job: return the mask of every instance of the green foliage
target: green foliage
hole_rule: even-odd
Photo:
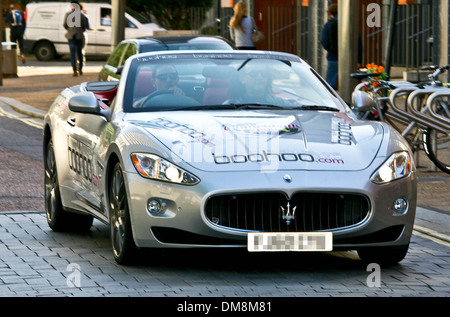
[[[198,7],[211,8],[213,4],[213,0],[127,0],[126,5],[148,17],[151,16],[153,21],[162,27],[174,30],[184,30],[191,29],[191,20],[192,18],[190,9],[194,7]]]

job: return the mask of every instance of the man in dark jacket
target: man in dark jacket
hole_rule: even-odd
[[[328,84],[334,88],[337,88],[338,68],[338,32],[337,9],[337,4],[332,4],[328,7],[328,11],[329,20],[325,25],[322,31],[321,43],[325,50],[327,50],[327,67],[326,80]]]
[[[26,26],[26,22],[22,13],[18,10],[17,10],[15,5],[11,4],[9,8],[10,11],[5,18],[5,22],[10,24],[10,38],[11,42],[18,43],[20,51],[22,64],[26,64],[26,60],[24,54],[24,38],[23,38]]]
[[[73,69],[73,76],[83,75],[82,69],[83,67],[83,56],[82,52],[84,40],[84,33],[89,27],[89,23],[86,15],[82,13],[80,5],[77,1],[72,1],[71,6],[72,10],[66,13],[63,26],[67,30],[66,37],[68,39],[70,51],[71,60],[71,64]]]
[[[327,68],[326,79],[327,83],[335,89],[338,89],[338,4],[331,4],[328,8],[327,12],[329,17],[328,21],[325,25],[322,31],[321,43],[325,50],[327,50]],[[363,56],[363,47],[362,38],[360,33],[358,33],[358,66],[356,67],[360,68],[362,62]]]

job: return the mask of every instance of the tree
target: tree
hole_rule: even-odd
[[[152,17],[153,21],[162,27],[168,29],[176,29],[178,30],[191,29],[191,18],[190,9],[194,7],[198,7],[211,8],[213,4],[213,0],[126,0],[126,6],[134,9],[135,10],[148,17]]]

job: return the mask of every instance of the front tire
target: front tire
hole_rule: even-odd
[[[120,163],[117,163],[114,168],[109,186],[110,216],[110,224],[112,248],[115,260],[118,264],[128,264],[134,261],[137,253],[137,248],[134,242],[133,238],[129,208],[123,173]]]
[[[89,215],[76,214],[64,211],[62,204],[60,193],[60,189],[52,139],[47,143],[46,154],[44,159],[45,165],[45,205],[47,222],[50,228],[55,231],[87,231],[91,228],[93,221],[93,217]]]

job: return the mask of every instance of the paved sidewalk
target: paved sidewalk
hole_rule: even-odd
[[[65,88],[79,84],[84,81],[96,81],[102,64],[102,61],[88,61],[86,66],[83,68],[84,76],[73,77],[69,61],[47,62],[42,62],[36,61],[31,58],[26,65],[18,67],[18,78],[3,78],[3,84],[0,88],[0,92],[1,100],[13,106],[18,110],[24,109],[29,115],[40,118],[46,112],[58,94]],[[12,99],[22,104],[11,103]],[[23,105],[29,106],[24,108]]]

